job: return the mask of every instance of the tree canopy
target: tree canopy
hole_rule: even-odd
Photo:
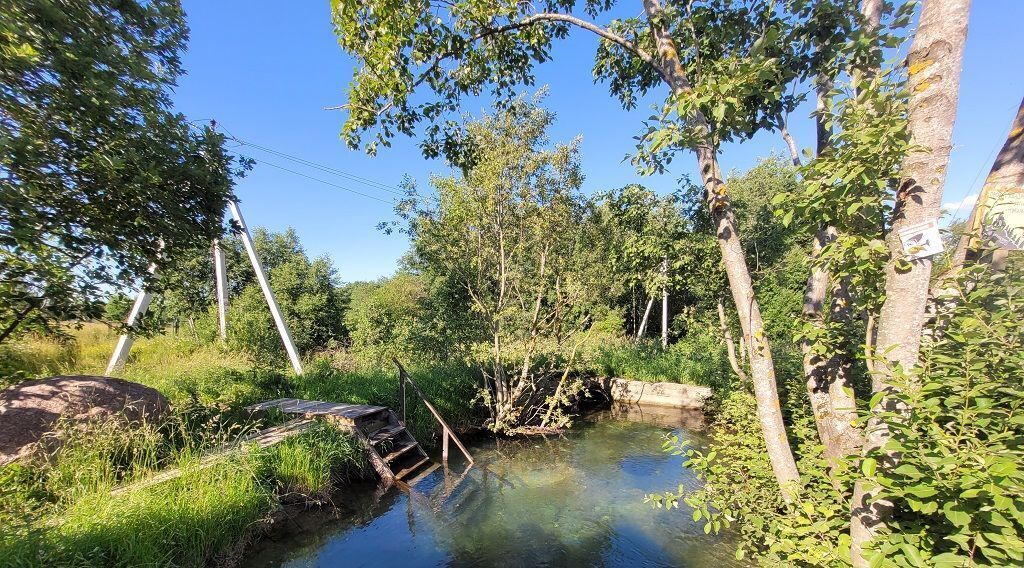
[[[189,33],[178,0],[134,1],[97,0],[65,3],[2,0],[0,30],[0,342],[18,330],[38,328],[54,331],[60,319],[99,315],[105,288],[150,279],[147,268],[152,263],[172,264],[183,251],[220,235],[224,210],[238,166],[224,149],[222,136],[209,127],[196,128],[172,108],[170,93],[182,71],[180,61]]]

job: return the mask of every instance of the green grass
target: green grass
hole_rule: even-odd
[[[336,484],[367,470],[360,444],[348,434],[328,424],[320,424],[301,435],[264,450],[232,456],[212,467],[198,468],[200,452],[194,447],[177,448],[158,428],[150,426],[131,430],[106,425],[93,431],[74,430],[59,451],[31,466],[13,465],[0,470],[4,490],[0,504],[0,523],[5,529],[0,537],[0,564],[16,566],[197,566],[236,560],[246,542],[253,537],[285,495],[293,501],[299,494],[317,499],[328,496]],[[109,491],[116,485],[137,481],[165,466],[181,467],[183,474],[174,480],[112,496]]]
[[[336,487],[338,483],[346,481],[354,475],[365,472],[367,463],[364,450],[353,437],[325,423],[317,423],[314,427],[298,436],[286,440],[267,449],[261,459],[261,476],[276,481],[280,494],[299,494],[306,497],[319,498],[327,497]]]
[[[323,500],[340,484],[367,471],[362,447],[351,436],[325,424],[264,450],[223,462],[212,468],[197,470],[195,464],[203,451],[259,426],[242,408],[247,404],[284,396],[388,406],[399,410],[397,372],[351,366],[345,371],[334,370],[327,361],[307,362],[307,373],[300,377],[254,365],[249,359],[218,344],[198,344],[188,337],[165,335],[137,340],[127,366],[118,376],[156,388],[172,401],[172,415],[163,423],[124,428],[101,425],[94,428],[59,428],[50,454],[29,465],[12,465],[0,470],[0,566],[199,566],[236,559],[241,549],[284,498]],[[101,374],[117,338],[104,327],[93,323],[75,332],[73,343],[34,338],[24,339],[0,352],[0,375],[7,384],[55,374]],[[410,373],[455,429],[480,422],[472,402],[476,394],[475,373],[466,366],[413,368]],[[408,400],[410,430],[427,446],[435,442],[436,422],[410,389]],[[186,474],[176,480],[111,497],[112,487],[136,481],[167,467],[182,467]]]
[[[371,368],[353,371],[340,371],[333,369],[323,360],[307,365],[304,376],[292,378],[293,395],[299,398],[386,406],[400,414],[399,384],[397,371],[388,371]],[[467,366],[453,364],[413,367],[408,370],[409,374],[452,428],[456,431],[482,423],[480,411],[474,404],[480,383],[475,370]],[[414,437],[424,446],[431,447],[439,442],[437,423],[430,412],[411,388],[407,388],[407,425]]]
[[[718,388],[726,387],[731,382],[731,371],[723,348],[714,337],[694,334],[670,345],[667,349],[654,342],[643,342],[636,344],[629,340],[603,345],[590,355],[589,371],[600,375],[617,377],[646,382],[665,382],[703,385]]]

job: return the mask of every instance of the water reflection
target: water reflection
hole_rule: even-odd
[[[463,464],[454,460],[448,473],[441,468],[419,483],[411,494],[392,489],[375,497],[363,489],[343,499],[348,510],[338,519],[313,528],[298,528],[291,537],[262,546],[246,565],[303,567],[314,566],[735,566],[734,545],[727,537],[704,535],[703,526],[692,522],[687,511],[657,512],[642,502],[643,495],[683,484],[693,489],[700,482],[680,467],[682,458],[660,452],[664,434],[674,432],[701,445],[707,441],[699,432],[686,428],[695,424],[693,413],[645,409],[628,413],[621,409],[591,415],[565,436],[512,441],[496,439],[471,448],[479,464],[464,474]]]

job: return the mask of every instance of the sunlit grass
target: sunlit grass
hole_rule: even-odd
[[[602,345],[591,355],[590,370],[595,374],[648,382],[668,382],[721,387],[727,385],[732,375],[723,348],[714,337],[694,336],[685,338],[664,348],[654,342],[643,342],[636,344],[628,340]]]
[[[172,440],[161,436],[161,430],[151,426],[129,429],[110,424],[94,429],[68,431],[60,449],[31,466],[15,465],[0,470],[5,489],[0,505],[0,523],[5,529],[0,537],[0,565],[20,566],[202,566],[218,560],[232,560],[278,505],[281,495],[319,497],[328,496],[337,483],[366,470],[361,445],[350,434],[323,423],[300,435],[265,449],[227,456],[213,466],[202,467],[198,447],[175,448]],[[176,479],[111,495],[111,488],[140,481],[157,472],[157,467],[179,467],[183,473]],[[8,496],[8,489],[18,492]]]

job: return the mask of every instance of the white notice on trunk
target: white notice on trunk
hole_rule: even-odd
[[[907,227],[899,232],[904,254],[907,260],[915,260],[928,257],[943,252],[943,245],[937,221],[930,220]]]

